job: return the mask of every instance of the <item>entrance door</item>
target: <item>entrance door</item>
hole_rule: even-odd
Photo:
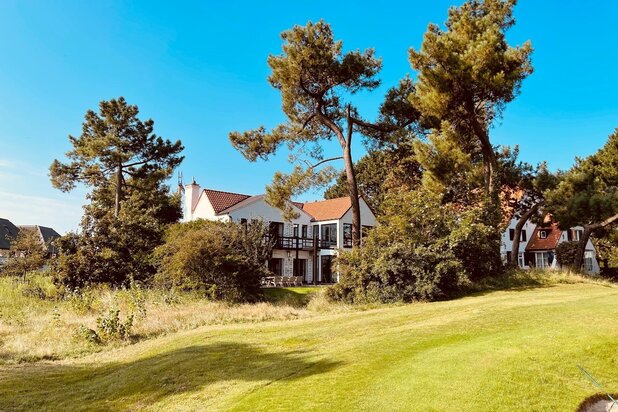
[[[324,255],[326,256],[321,256],[321,282],[324,283],[332,283],[332,256],[328,255]]]

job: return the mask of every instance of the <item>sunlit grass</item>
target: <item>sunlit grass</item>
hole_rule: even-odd
[[[574,411],[579,402],[596,391],[576,367],[581,364],[611,391],[618,391],[618,288],[610,284],[588,282],[582,278],[566,277],[533,288],[525,287],[504,291],[485,292],[453,301],[382,307],[372,309],[310,312],[310,316],[289,320],[268,320],[263,322],[210,325],[71,360],[0,366],[0,409],[103,410],[258,410],[469,411]]]

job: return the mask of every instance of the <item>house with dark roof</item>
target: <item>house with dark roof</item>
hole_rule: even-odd
[[[560,268],[556,258],[556,248],[560,243],[568,241],[579,241],[583,232],[583,227],[574,227],[567,230],[561,230],[556,222],[546,221],[538,225],[528,220],[524,225],[521,233],[518,258],[518,266],[525,269],[533,268],[542,269],[555,269]],[[506,261],[511,255],[515,229],[518,220],[514,218],[502,235],[501,250],[503,259]],[[600,268],[597,260],[595,247],[589,239],[585,249],[583,269],[589,273],[596,274],[600,273]]]
[[[285,221],[282,211],[267,204],[264,195],[250,195],[203,188],[194,181],[190,184],[184,186],[184,221],[200,219],[230,221],[246,224],[255,221],[263,221],[269,225],[271,235],[276,242],[271,258],[268,262],[269,269],[277,276],[301,276],[305,283],[331,283],[338,281],[338,274],[332,269],[332,260],[338,249],[352,248],[352,222],[351,199],[347,197],[306,203],[292,202],[292,206],[299,216],[291,221]],[[364,200],[360,197],[361,221],[363,232],[374,226],[376,221],[373,213]]]
[[[52,256],[56,254],[56,249],[53,243],[54,240],[62,236],[52,228],[38,225],[20,225],[19,230],[35,231],[39,237],[42,245],[44,247],[47,249],[49,255]]]
[[[19,232],[19,228],[7,219],[0,218],[0,263],[9,256],[10,247],[12,239],[16,238]]]

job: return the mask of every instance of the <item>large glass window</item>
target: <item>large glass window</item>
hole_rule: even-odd
[[[346,247],[352,247],[352,224],[344,223],[343,226],[343,246]]]
[[[539,268],[543,269],[548,268],[550,264],[549,259],[549,254],[546,252],[536,252],[535,256],[536,260],[536,267]]]
[[[586,272],[592,272],[593,268],[593,253],[590,251],[586,251],[584,257],[584,268]]]
[[[275,275],[281,276],[283,271],[282,259],[280,258],[272,258],[268,260],[268,269]]]
[[[520,268],[523,268],[525,266],[524,255],[523,253],[519,253],[518,256],[518,264]]]
[[[294,271],[293,276],[300,276],[304,278],[302,279],[306,279],[307,267],[307,259],[294,259]]]
[[[323,224],[325,225],[321,225],[321,238],[322,240],[327,242],[331,245],[336,245],[337,243],[337,225],[335,224]]]
[[[308,236],[308,226],[306,225],[302,225],[301,236],[303,238],[307,238]]]

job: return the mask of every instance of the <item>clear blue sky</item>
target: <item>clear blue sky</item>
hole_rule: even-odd
[[[345,49],[373,47],[383,59],[382,87],[373,93],[359,96],[356,100],[362,114],[372,119],[386,89],[411,70],[406,56],[409,46],[419,47],[428,22],[444,23],[448,7],[457,1],[358,2],[201,2],[105,1],[99,2],[2,0],[0,8],[0,216],[19,224],[51,225],[61,232],[77,228],[85,193],[83,189],[66,195],[52,188],[46,173],[50,163],[70,149],[67,134],[78,135],[85,110],[96,107],[100,100],[122,96],[140,108],[143,118],[154,118],[157,135],[184,141],[186,159],[181,167],[186,179],[193,176],[203,185],[229,191],[261,193],[276,169],[290,170],[284,154],[269,162],[248,163],[230,145],[226,134],[232,130],[274,125],[283,119],[278,92],[267,85],[267,55],[281,51],[280,32],[294,25],[323,18],[332,24],[336,37],[343,40]],[[515,11],[517,25],[508,33],[511,44],[532,40],[534,72],[524,83],[519,97],[512,103],[491,133],[494,144],[520,145],[522,159],[534,163],[547,160],[552,169],[571,167],[575,156],[585,156],[597,150],[618,124],[618,2],[545,1],[521,0]],[[356,156],[362,154],[362,147],[356,146]],[[308,194],[306,199],[317,198],[320,194]]]

